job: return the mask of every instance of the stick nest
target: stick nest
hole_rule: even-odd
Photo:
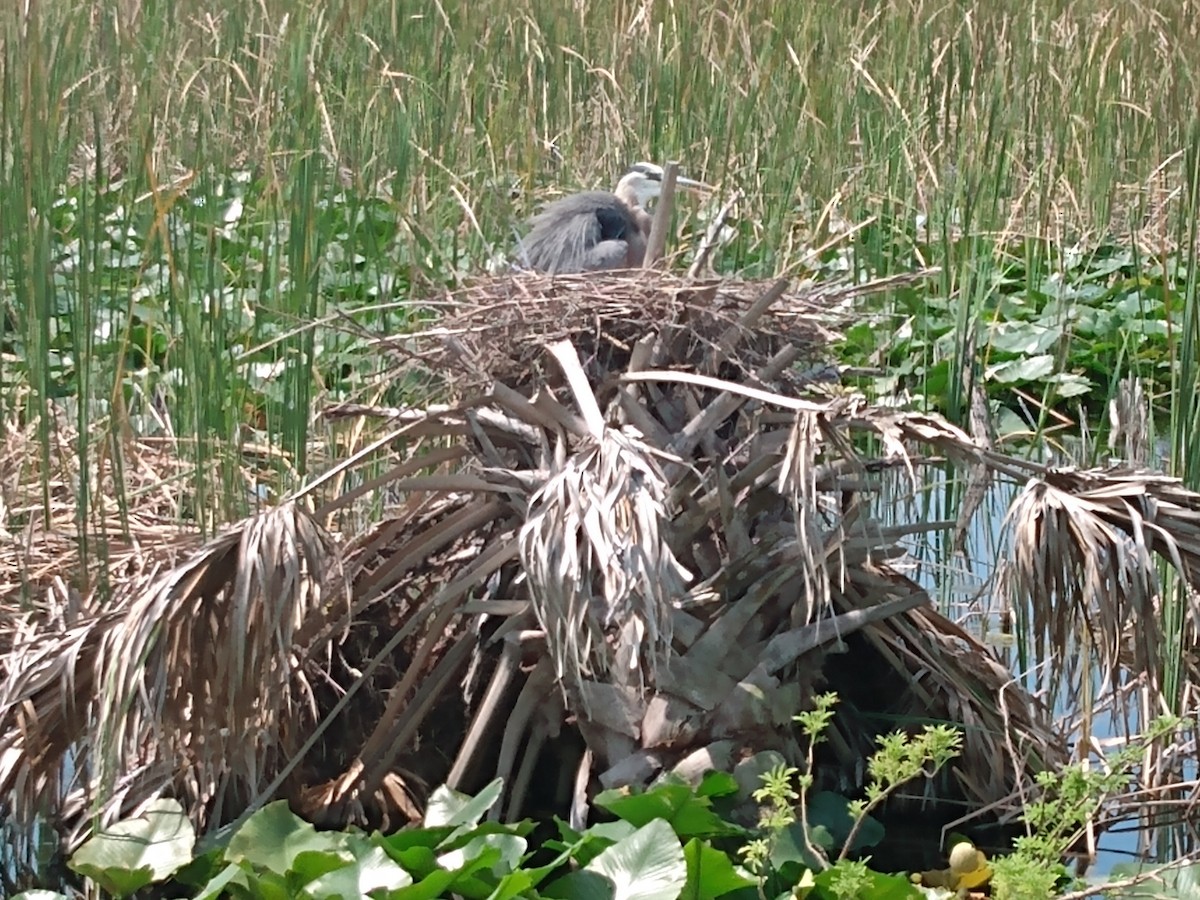
[[[799,359],[816,359],[829,343],[839,338],[838,329],[846,320],[849,300],[914,277],[910,276],[857,286],[793,288],[786,283],[716,279],[697,281],[647,269],[624,272],[547,276],[526,273],[478,279],[445,296],[446,314],[432,327],[384,344],[401,355],[406,376],[422,370],[434,383],[451,384],[459,391],[485,387],[496,380],[523,391],[545,377],[545,345],[569,339],[577,348],[589,377],[599,380],[629,367],[636,346],[650,335],[658,338],[655,356],[675,367],[696,369],[717,357],[730,377],[748,376],[786,346],[794,348]],[[737,344],[738,352],[730,359],[719,349]],[[755,307],[772,290],[771,303],[764,308]]]

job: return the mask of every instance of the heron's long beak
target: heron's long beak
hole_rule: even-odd
[[[714,190],[713,187],[705,183],[681,176],[676,176],[675,185],[679,187],[700,192],[710,192]]]

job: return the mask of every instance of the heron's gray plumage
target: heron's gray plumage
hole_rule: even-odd
[[[522,263],[535,270],[555,274],[640,266],[645,255],[646,239],[642,223],[632,207],[614,193],[599,191],[588,191],[569,196],[550,204],[531,220],[531,229],[521,243],[520,256]]]
[[[637,268],[644,262],[652,219],[642,206],[660,195],[664,173],[662,168],[651,163],[639,162],[630,167],[612,192],[588,191],[568,196],[550,204],[531,220],[531,229],[518,246],[518,258],[522,267],[552,274],[578,273],[608,269]],[[675,185],[690,189],[709,189],[700,182],[678,176]]]

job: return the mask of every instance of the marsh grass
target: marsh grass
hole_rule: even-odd
[[[954,415],[963,395],[959,378],[987,341],[988,309],[1005,245],[1018,238],[1030,246],[1144,245],[1152,255],[1187,243],[1191,193],[1179,190],[1195,105],[1193,4],[930,4],[654,3],[499,0],[483,15],[466,3],[264,3],[216,3],[200,14],[178,4],[34,4],[25,17],[5,12],[3,130],[5,197],[5,261],[13,319],[39,403],[57,389],[110,401],[131,375],[111,347],[97,347],[89,334],[101,321],[132,343],[138,322],[164,343],[154,368],[180,374],[170,409],[179,433],[233,439],[242,414],[235,358],[294,326],[373,294],[401,300],[413,284],[453,280],[511,245],[514,227],[554,191],[605,183],[631,158],[676,158],[712,182],[745,190],[734,240],[717,264],[751,274],[822,271],[811,250],[844,233],[825,261],[886,274],[922,261],[943,267],[942,283],[917,303],[947,306],[954,323],[946,406]],[[298,330],[262,358],[280,365],[264,425],[303,474],[320,336]],[[1035,251],[1024,260],[1024,278],[1034,284],[1055,270],[1053,255]],[[65,197],[79,208],[70,224],[44,214]],[[222,317],[217,297],[246,313]],[[128,249],[127,265],[112,265],[113,249]],[[57,275],[72,254],[78,264],[65,280]],[[243,197],[230,200],[244,171]]]

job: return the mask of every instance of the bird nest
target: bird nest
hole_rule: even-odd
[[[793,287],[788,281],[768,282],[724,279],[695,280],[647,269],[557,276],[522,273],[477,279],[447,294],[441,305],[447,312],[432,326],[383,344],[400,355],[407,377],[420,369],[432,384],[467,392],[499,381],[522,391],[546,377],[544,346],[558,340],[570,340],[579,352],[589,379],[600,380],[636,364],[684,366],[706,363],[713,373],[724,372],[734,377],[750,377],[784,349],[795,360],[818,359],[849,316],[849,302],[859,296],[914,280],[920,276],[906,275],[857,285]],[[780,375],[797,385],[804,375],[789,366]]]

